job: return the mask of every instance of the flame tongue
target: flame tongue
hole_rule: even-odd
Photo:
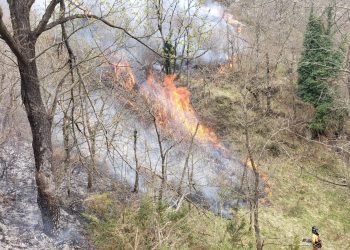
[[[121,63],[113,64],[114,68],[116,79],[123,87],[130,91],[134,88],[135,84],[135,78],[133,72],[129,63],[125,62],[119,62]]]
[[[157,122],[164,128],[168,130],[171,128],[172,132],[184,136],[190,136],[196,134],[196,139],[202,142],[211,144],[215,146],[219,146],[219,141],[213,130],[200,123],[196,113],[190,102],[191,92],[185,87],[177,87],[174,82],[176,75],[166,75],[162,85],[155,83],[152,73],[147,78],[146,84],[142,88],[149,101],[154,102],[158,105],[156,116]]]
[[[177,87],[174,82],[176,77],[175,75],[166,75],[162,84],[156,81],[151,70],[149,69],[146,82],[140,86],[141,93],[147,101],[151,108],[155,110],[156,121],[170,136],[184,138],[191,138],[195,133],[195,137],[199,142],[208,144],[215,147],[219,153],[225,156],[229,153],[227,149],[221,145],[217,136],[211,128],[207,127],[200,122],[196,113],[190,102],[191,92],[185,87]],[[130,65],[128,63],[115,65],[115,71],[117,79],[121,78],[122,82],[119,81],[125,89],[132,91],[134,89],[135,79]],[[264,182],[264,191],[267,196],[271,196],[271,191],[269,183],[268,175],[257,166],[256,167],[260,177]],[[253,168],[251,162],[248,158],[244,165],[251,169]]]
[[[191,92],[185,87],[177,87],[174,82],[177,75],[166,75],[162,83],[156,82],[152,70],[148,70],[147,75],[147,80],[144,84],[140,86],[141,92],[151,107],[156,110],[155,114],[157,123],[169,134],[175,137],[188,138],[194,135],[197,140],[203,143],[207,143],[218,148],[224,149],[220,144],[217,136],[213,130],[207,127],[200,122],[196,113],[190,102]],[[114,69],[117,82],[130,91],[134,89],[135,85],[135,78],[130,64],[126,62],[120,62],[114,65]]]

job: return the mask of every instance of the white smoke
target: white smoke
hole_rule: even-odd
[[[178,55],[182,52],[185,39],[185,34],[182,26],[187,26],[190,22],[189,28],[191,43],[191,58],[197,58],[196,63],[217,63],[226,61],[229,56],[227,51],[228,45],[227,36],[237,33],[237,27],[241,25],[233,16],[226,13],[225,8],[215,1],[207,1],[204,3],[199,0],[165,0],[163,3],[164,19],[163,28],[163,36],[167,37],[171,32],[173,37],[177,38],[178,46]],[[161,34],[157,30],[157,24],[155,11],[151,6],[152,1],[146,0],[121,0],[117,1],[113,0],[102,1],[90,0],[73,0],[67,1],[72,9],[71,14],[77,13],[81,13],[85,10],[90,12],[98,16],[108,16],[108,20],[112,23],[125,29],[156,51],[161,52],[162,44]],[[102,50],[108,48],[112,51],[118,51],[128,55],[140,64],[145,65],[154,60],[155,55],[148,49],[143,46],[137,41],[129,37],[122,32],[100,23],[89,20],[79,21],[79,24],[88,26],[77,33],[74,37],[81,46],[92,46]],[[33,16],[32,21],[33,25],[37,24],[50,1],[48,0],[36,0],[32,8]],[[0,4],[5,14],[5,18],[8,18],[8,3],[4,0],[0,0]],[[170,22],[172,23],[172,28],[168,27]]]
[[[93,0],[91,4],[85,3],[84,8],[99,16],[104,16],[114,7],[116,11],[111,13],[109,19],[112,23],[124,28],[151,48],[160,53],[163,45],[162,37],[166,38],[171,36],[173,41],[178,43],[177,50],[178,56],[183,52],[184,44],[190,36],[190,58],[198,58],[197,62],[202,63],[213,63],[224,62],[229,58],[227,50],[228,46],[227,36],[237,33],[237,29],[240,23],[234,19],[232,15],[225,14],[225,8],[218,3],[209,1],[205,3],[195,0],[167,0],[163,2],[163,12],[164,20],[161,25],[162,27],[162,35],[157,29],[157,16],[151,1],[144,0],[124,1],[126,0],[118,1],[118,5],[113,5],[114,1],[109,0],[106,4],[100,4]],[[79,33],[85,39],[78,39],[82,43],[89,43],[100,48],[114,48],[120,53],[129,54],[130,58],[144,65],[155,56],[151,51],[132,38],[115,29],[107,27],[103,24],[99,23],[95,23]],[[188,35],[184,27],[188,27]]]
[[[159,175],[160,171],[160,163],[159,146],[153,125],[146,125],[131,113],[124,109],[125,103],[116,101],[119,99],[111,95],[107,105],[99,118],[108,133],[115,129],[117,132],[113,140],[114,148],[106,148],[105,131],[101,130],[96,139],[98,160],[101,165],[105,164],[115,177],[127,181],[132,187],[135,177],[135,162],[133,148],[133,133],[136,128],[139,136],[138,143],[138,150],[139,160],[146,168],[150,168]],[[215,1],[202,4],[198,1],[176,0],[178,5],[174,10],[174,15],[180,19],[174,19],[175,25],[177,20],[186,21],[193,21],[192,32],[201,31],[208,37],[202,41],[193,33],[194,45],[195,49],[192,56],[203,55],[198,60],[204,63],[213,63],[222,62],[228,59],[226,51],[227,44],[223,35],[227,32],[235,32],[235,28],[224,19],[225,9]],[[219,186],[216,180],[223,176],[227,176],[232,182],[232,186],[237,187],[244,168],[239,162],[208,145],[197,143],[193,151],[191,159],[194,170],[194,183],[198,192],[203,193],[208,200],[219,201]],[[138,61],[145,65],[151,60],[150,51],[123,33],[96,22],[78,33],[75,39],[82,46],[94,46],[102,50],[110,47],[114,47],[115,54],[110,55],[110,59],[124,57]],[[155,50],[161,49],[162,43],[159,32],[154,32],[156,27],[153,19],[147,18],[145,10],[147,0],[139,1],[118,1],[118,7],[123,6],[119,12],[114,13],[109,17],[111,22],[126,28],[134,35],[141,37],[147,34],[153,34],[149,37],[140,39]],[[168,180],[176,185],[179,181],[188,149],[188,142],[182,142],[169,153],[168,160]],[[90,96],[91,100],[94,104],[94,111],[90,108],[89,113],[98,112],[102,106],[101,97],[107,94],[96,93]],[[97,1],[87,7],[96,15],[104,15],[110,6],[98,6]],[[89,151],[86,139],[81,136],[78,140],[81,152],[85,158],[89,158]],[[141,189],[147,192],[147,184],[151,181],[147,175],[142,175],[140,181]],[[176,141],[168,138],[163,146],[168,147]],[[62,141],[59,127],[56,131],[56,141]],[[175,1],[165,1],[165,7],[171,7]],[[166,35],[170,32],[170,27],[164,24],[164,31]],[[62,116],[56,115],[56,123],[60,125]],[[97,122],[97,118],[91,115],[89,119],[91,123]],[[190,20],[185,18],[186,14],[196,18]],[[184,187],[188,187],[189,183],[186,179]]]
[[[103,114],[97,118],[92,115],[88,117],[91,125],[99,120],[107,131],[99,130],[96,139],[96,152],[98,167],[107,167],[111,176],[116,179],[128,183],[131,190],[135,181],[136,165],[134,154],[134,130],[138,131],[137,148],[138,161],[141,167],[140,182],[140,189],[142,193],[159,189],[160,178],[155,176],[161,176],[161,165],[158,139],[153,122],[143,120],[133,112],[113,93],[118,92],[112,88],[107,101],[105,92],[96,91],[90,95],[91,102],[94,103],[94,112],[91,107],[85,112]],[[188,167],[193,170],[193,178],[191,195],[207,203],[210,208],[217,212],[221,209],[217,205],[224,202],[220,196],[222,186],[218,181],[229,181],[232,188],[239,189],[240,180],[245,167],[231,155],[229,156],[219,148],[212,145],[195,140]],[[190,145],[188,135],[180,135],[176,138],[167,135],[167,131],[161,129],[162,143],[164,150],[176,144],[169,152],[167,159],[167,178],[170,183],[166,198],[177,197],[177,191]],[[77,132],[80,152],[85,158],[89,159],[89,148],[85,137]],[[190,180],[188,175],[189,171],[187,169],[183,180],[182,189],[185,193],[190,191]],[[62,141],[60,127],[56,129],[54,142]],[[110,138],[115,130],[115,136],[107,146],[106,137]],[[59,116],[56,116],[57,122],[61,127]],[[105,106],[101,103],[104,98]],[[99,111],[104,107],[103,113]]]

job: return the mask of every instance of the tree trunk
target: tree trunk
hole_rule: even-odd
[[[62,131],[63,135],[64,149],[65,154],[64,162],[65,174],[66,178],[67,194],[69,198],[71,194],[71,178],[70,159],[70,143],[69,136],[70,120],[67,114],[68,111],[65,111],[64,113]]]
[[[272,89],[270,81],[271,81],[270,72],[270,64],[269,55],[270,54],[266,53],[266,87],[265,91],[266,97],[266,105],[267,105],[266,109],[266,113],[267,115],[271,115],[273,113],[272,108],[271,102],[272,98]]]
[[[38,204],[41,211],[44,228],[44,232],[50,234],[58,227],[59,215],[59,202],[55,192],[55,186],[52,171],[52,154],[51,131],[51,123],[48,115],[45,109],[41,96],[36,64],[35,62],[31,62],[29,65],[25,65],[19,62],[19,67],[21,78],[21,92],[23,101],[31,128],[33,140],[32,144],[34,153],[36,171],[35,175],[38,192]],[[32,48],[35,55],[34,48]]]
[[[51,131],[51,120],[46,110],[42,100],[36,62],[35,57],[35,46],[37,38],[31,30],[30,19],[30,5],[28,1],[13,1],[8,0],[10,12],[13,31],[13,37],[17,45],[11,44],[8,46],[18,46],[22,59],[17,52],[18,65],[21,81],[21,94],[22,98],[30,125],[32,133],[33,140],[32,144],[34,153],[36,174],[35,175],[38,192],[38,198],[37,196],[38,205],[41,211],[44,229],[44,233],[51,234],[58,226],[60,212],[58,199],[55,193],[55,185],[52,172],[52,154]],[[28,60],[23,60],[24,57]]]
[[[158,199],[158,202],[161,203],[163,199],[163,195],[165,191],[166,187],[167,176],[166,171],[166,153],[163,149],[163,146],[161,137],[160,133],[158,129],[156,118],[153,115],[153,121],[155,128],[156,133],[158,142],[159,150],[161,161],[161,182]]]
[[[259,189],[260,175],[255,164],[254,160],[251,157],[251,162],[254,174],[255,179],[254,188],[253,208],[254,210],[254,227],[256,242],[256,248],[257,250],[261,250],[263,249],[263,245],[260,233],[259,216]]]
[[[161,184],[159,192],[159,196],[158,198],[159,202],[162,202],[164,193],[165,193],[166,185],[166,167],[166,159],[162,154],[161,159]]]
[[[135,180],[133,192],[138,193],[139,189],[139,170],[140,172],[139,166],[137,154],[137,131],[135,128],[134,133],[134,150],[135,166]]]
[[[248,155],[248,159],[250,160],[251,164],[254,174],[255,179],[254,180],[254,191],[253,198],[252,197],[253,204],[252,205],[250,201],[251,208],[253,208],[254,219],[253,222],[255,235],[256,245],[256,249],[258,250],[262,250],[263,248],[263,243],[261,238],[259,220],[259,191],[260,175],[254,160],[250,142],[250,136],[248,126],[248,124],[245,124],[245,145]],[[245,108],[245,120],[248,121],[248,115]]]
[[[348,94],[347,97],[347,101],[350,102],[350,72],[347,73],[346,81],[345,79],[346,83],[347,90]],[[349,45],[347,56],[346,68],[349,72],[350,70],[350,47]],[[350,107],[348,108],[348,112],[350,115]],[[350,106],[350,105],[347,105],[349,106]]]
[[[257,250],[261,250],[263,249],[263,245],[260,233],[259,218],[259,201],[257,200],[258,201],[254,201],[254,228],[256,239],[256,248]]]
[[[191,140],[189,148],[185,161],[179,184],[177,192],[180,197],[182,196],[182,184],[184,180],[186,172],[189,166],[189,160],[192,153],[192,150],[194,142],[195,137],[197,133],[199,127],[199,123],[197,123],[195,131],[192,137],[191,136]]]
[[[94,131],[90,133],[89,132],[91,143],[90,147],[91,161],[90,166],[88,172],[88,179],[87,188],[89,192],[92,192],[93,185],[94,175],[96,171],[96,131],[94,128]]]

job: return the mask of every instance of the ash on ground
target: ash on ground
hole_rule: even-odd
[[[54,237],[48,237],[42,230],[42,225],[41,214],[37,204],[37,190],[35,180],[35,169],[31,143],[25,140],[12,137],[11,141],[3,143],[0,148],[0,249],[4,250],[23,249],[30,250],[67,249],[95,249],[86,236],[85,225],[86,222],[80,217],[80,211],[73,212],[69,207],[64,206],[61,210],[61,220],[60,229]],[[85,178],[84,174],[80,173],[81,178]]]

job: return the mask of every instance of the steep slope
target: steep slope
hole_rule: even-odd
[[[54,238],[50,238],[42,232],[42,224],[41,215],[37,203],[37,193],[34,174],[34,160],[32,154],[32,149],[29,142],[23,138],[12,137],[10,141],[3,143],[0,152],[0,249],[22,249],[35,250],[58,249],[90,249],[89,241],[84,236],[84,224],[82,224],[76,215],[69,214],[62,208],[62,222],[61,229]]]

